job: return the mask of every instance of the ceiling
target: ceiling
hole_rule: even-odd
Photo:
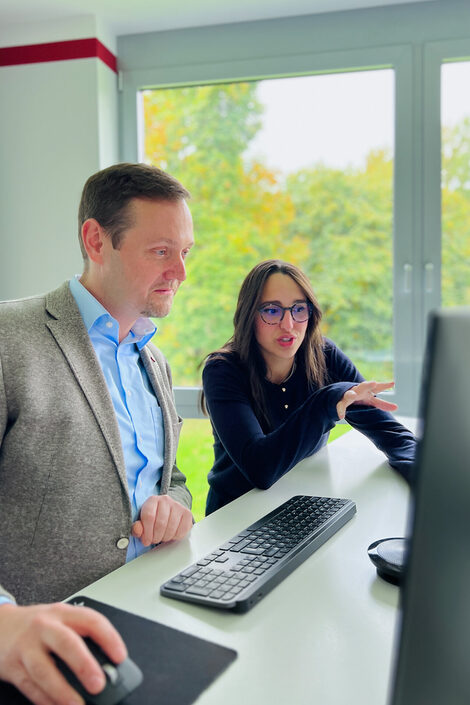
[[[0,22],[4,30],[6,25],[63,20],[88,15],[94,15],[106,30],[116,36],[135,33],[247,21],[373,7],[404,4],[411,0],[0,0]],[[432,2],[436,0],[414,0],[414,2]]]

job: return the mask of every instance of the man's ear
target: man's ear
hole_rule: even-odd
[[[99,264],[101,264],[103,260],[103,247],[105,238],[109,237],[96,219],[90,218],[83,223],[81,231],[81,235],[84,247],[90,260]]]

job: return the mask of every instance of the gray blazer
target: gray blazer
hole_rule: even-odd
[[[20,604],[61,600],[125,563],[127,542],[118,540],[130,536],[132,519],[121,440],[112,402],[103,374],[68,283],[48,294],[0,304],[0,594],[13,595]],[[191,496],[185,485],[185,478],[175,465],[177,444],[182,421],[175,410],[169,366],[160,351],[149,343],[140,353],[163,414],[165,437],[165,456],[160,490],[190,508]]]

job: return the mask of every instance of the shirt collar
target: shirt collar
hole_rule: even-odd
[[[80,275],[76,275],[69,282],[70,290],[76,302],[88,333],[93,329],[99,330],[104,325],[108,322],[113,322],[113,327],[109,330],[114,330],[117,337],[118,323],[97,299],[83,286],[79,280]],[[136,320],[124,342],[132,342],[136,344],[139,350],[143,348],[153,336],[157,329],[154,323],[148,318],[142,317]]]

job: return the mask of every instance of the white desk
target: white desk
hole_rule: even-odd
[[[267,491],[254,490],[195,525],[189,537],[178,544],[161,546],[79,592],[93,598],[238,650],[238,659],[199,698],[198,705],[304,705],[386,704],[399,590],[379,578],[367,555],[367,546],[376,539],[403,535],[406,527],[408,490],[405,482],[387,465],[382,454],[361,434],[353,430],[311,458],[305,460]],[[160,597],[159,584],[201,557],[294,494],[312,494],[350,498],[357,503],[357,515],[250,611],[241,616]],[[402,420],[409,427],[413,426],[412,420]]]

